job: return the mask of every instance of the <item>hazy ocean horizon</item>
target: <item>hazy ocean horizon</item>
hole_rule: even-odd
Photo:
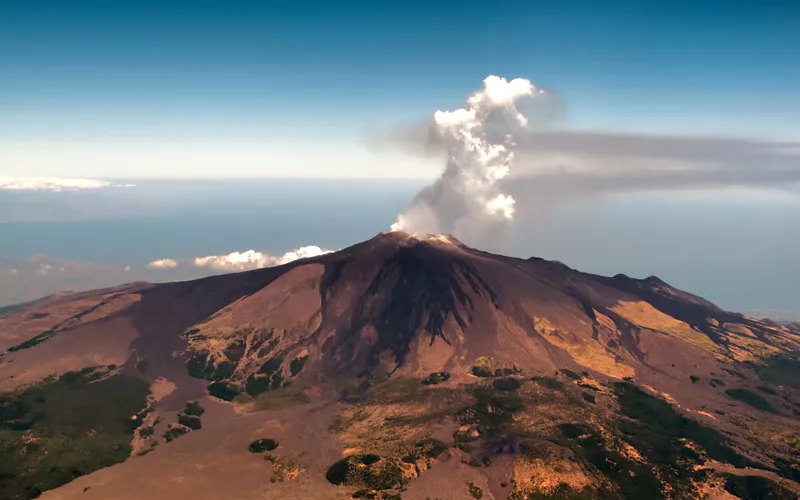
[[[368,239],[389,226],[427,180],[369,179],[284,179],[188,180],[122,179],[115,182],[133,184],[137,187],[64,192],[22,192],[0,191],[0,257],[23,259],[35,253],[98,265],[141,268],[155,259],[168,258],[185,260],[252,249],[275,256],[300,246],[313,245],[334,250]],[[591,198],[520,210],[505,237],[477,244],[483,249],[525,258],[532,256],[561,261],[582,271],[611,275],[622,272],[635,277],[658,276],[672,284],[733,310],[771,309],[800,310],[800,295],[795,287],[800,277],[800,264],[796,256],[800,238],[800,207],[768,203],[725,204],[701,202],[679,202],[644,198],[625,200]]]

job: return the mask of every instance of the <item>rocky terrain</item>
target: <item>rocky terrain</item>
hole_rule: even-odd
[[[605,277],[581,273],[557,262],[498,256],[472,249],[447,236],[416,237],[393,231],[338,252],[267,269],[166,284],[138,283],[110,289],[51,297],[0,312],[0,498],[285,498],[486,499],[799,498],[800,477],[800,330],[794,325],[762,321],[724,310],[655,278]]]

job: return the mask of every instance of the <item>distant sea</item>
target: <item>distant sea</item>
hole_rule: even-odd
[[[140,267],[158,258],[188,259],[251,249],[277,255],[301,246],[314,245],[335,250],[362,241],[388,229],[397,215],[428,180],[302,180],[280,179],[240,180],[169,180],[123,179],[115,181],[136,187],[64,192],[0,192],[0,256],[21,259],[36,253],[99,265]],[[761,309],[800,311],[800,203],[690,201],[639,196],[631,199],[599,198],[575,199],[545,206],[519,207],[517,216],[505,239],[480,242],[482,249],[523,257],[536,256],[559,261],[580,270],[609,275],[624,273],[637,277],[656,275],[674,285],[704,297],[728,309],[742,311]]]

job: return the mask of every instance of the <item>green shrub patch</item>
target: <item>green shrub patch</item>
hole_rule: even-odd
[[[450,374],[447,372],[441,371],[443,372],[433,372],[428,375],[422,382],[423,385],[435,385],[444,382],[448,381],[450,378]]]
[[[499,391],[510,392],[518,390],[522,384],[520,380],[513,378],[499,378],[492,381],[493,387]]]
[[[178,419],[178,423],[192,430],[198,430],[202,428],[201,419],[197,416],[181,414]]]
[[[326,473],[327,480],[336,485],[343,485],[371,490],[378,490],[399,489],[405,484],[406,480],[403,475],[402,469],[396,461],[389,459],[383,459],[373,460],[378,455],[354,455],[342,459],[333,464]]]
[[[248,448],[251,453],[262,453],[272,451],[276,449],[279,445],[277,441],[270,439],[264,438],[251,442]]]
[[[14,352],[34,347],[48,340],[54,336],[56,332],[49,330],[37,335],[30,339],[7,349],[8,352]]]
[[[196,401],[191,401],[187,402],[183,411],[184,414],[194,416],[201,416],[206,410]]]
[[[226,382],[221,381],[212,383],[208,387],[209,394],[225,401],[232,401],[240,392],[236,386]]]
[[[291,375],[293,377],[300,373],[304,367],[308,359],[308,355],[296,358],[292,360],[289,367]]]
[[[131,452],[130,442],[136,430],[141,424],[149,388],[147,381],[124,375],[117,375],[91,382],[93,368],[89,371],[71,372],[57,379],[14,393],[0,394],[0,499],[21,499],[36,498],[44,491],[58,487],[78,477],[126,460]]]

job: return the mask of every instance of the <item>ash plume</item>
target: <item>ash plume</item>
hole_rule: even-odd
[[[515,199],[501,190],[500,181],[510,173],[514,161],[513,142],[514,133],[527,127],[529,121],[519,109],[526,100],[545,94],[528,80],[519,78],[510,81],[493,75],[484,80],[484,88],[472,94],[463,108],[452,111],[435,111],[430,131],[435,140],[444,142],[448,150],[445,171],[434,184],[422,190],[391,227],[393,231],[399,230],[414,234],[450,233],[460,238],[474,239],[481,236],[494,226],[512,220],[515,210]]]

